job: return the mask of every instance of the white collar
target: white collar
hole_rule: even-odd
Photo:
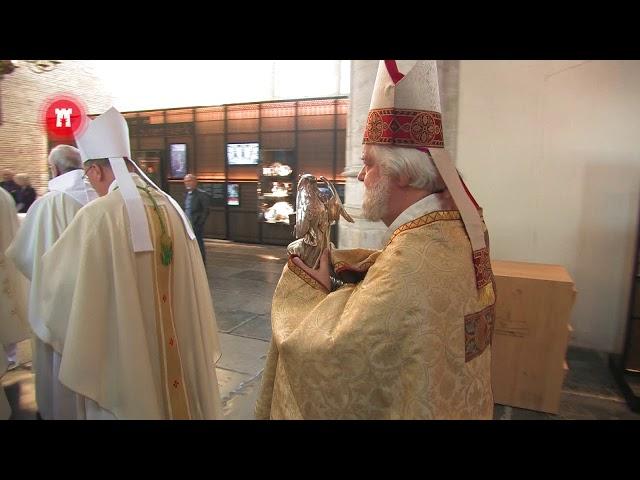
[[[382,247],[386,245],[396,230],[401,226],[409,222],[434,211],[449,210],[455,210],[457,209],[448,190],[444,190],[443,192],[431,194],[418,201],[411,205],[401,213],[387,229],[382,239]]]
[[[80,204],[84,205],[98,196],[93,189],[84,179],[84,171],[81,169],[77,169],[58,176],[49,181],[48,184],[49,191],[58,191],[69,195]]]

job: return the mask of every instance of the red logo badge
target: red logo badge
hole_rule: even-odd
[[[74,137],[83,131],[87,124],[86,108],[81,100],[69,94],[61,94],[50,98],[45,103],[42,110],[43,123],[49,136],[57,140],[74,141]]]

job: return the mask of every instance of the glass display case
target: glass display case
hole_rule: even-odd
[[[295,169],[293,153],[291,150],[261,150],[258,176],[258,213],[260,221],[270,224],[290,224],[290,215],[295,214]]]

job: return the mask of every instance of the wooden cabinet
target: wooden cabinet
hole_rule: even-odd
[[[495,325],[492,348],[492,383],[495,403],[551,413],[558,413],[562,386],[568,369],[565,358],[570,332],[570,318],[576,295],[573,281],[563,266],[501,261],[492,261],[497,291]]]

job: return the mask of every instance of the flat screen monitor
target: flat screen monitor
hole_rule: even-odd
[[[229,165],[257,165],[259,162],[259,143],[229,143],[227,146],[227,157]]]
[[[170,178],[184,178],[187,172],[187,145],[183,143],[175,143],[170,145],[170,160],[169,164],[170,168]]]
[[[227,186],[227,205],[232,206],[239,206],[239,184],[235,183],[228,183]]]

